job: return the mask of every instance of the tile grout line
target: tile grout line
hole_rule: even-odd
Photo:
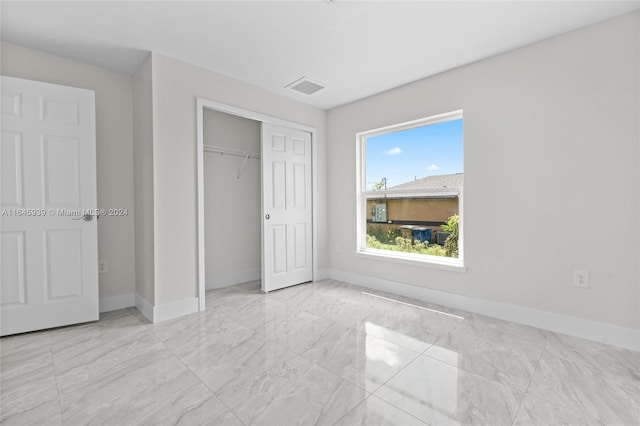
[[[62,425],[64,424],[62,415],[61,402],[61,396],[59,388],[58,379],[58,375],[56,374],[55,361],[53,351],[53,344],[50,338],[50,335],[48,334],[49,339],[49,343],[50,353],[52,365],[53,374],[56,385],[57,399],[58,403],[58,407],[60,415],[60,424]]]
[[[153,330],[152,331],[154,336],[177,360],[201,383],[211,392],[213,397],[218,401],[236,418],[240,421],[240,423],[246,426],[246,423],[223,401],[217,395],[198,375],[195,371],[192,370],[189,366],[185,364],[181,357],[176,354],[170,347],[166,345],[164,341],[160,340]],[[247,327],[222,312],[218,314],[232,322],[250,330],[253,334],[261,334]],[[286,348],[286,346],[282,345],[275,341],[263,335],[264,338],[282,346]],[[251,303],[251,301],[247,302],[237,307],[238,308],[243,307]],[[205,315],[201,313],[197,314]],[[250,336],[248,339],[252,338]]]
[[[355,406],[349,410],[334,422],[333,425],[334,426],[337,424],[344,418],[349,414],[355,410],[361,405],[365,403],[372,395],[373,394],[369,394],[368,396]],[[317,421],[316,424],[317,426]]]
[[[421,356],[421,353],[381,338],[376,336],[370,335],[365,332],[354,327],[345,326],[344,324],[335,323],[331,326],[338,326],[351,329],[358,333],[363,335],[366,337],[370,337],[384,341],[397,346],[415,354],[415,357],[403,367],[398,370],[383,383],[377,386],[372,392],[347,379],[343,378],[330,370],[304,355],[307,351],[302,354],[299,354],[299,356],[331,374],[337,377],[345,382],[361,389],[367,393],[367,395],[364,400],[359,403],[342,416],[336,422],[338,422],[349,413],[354,410],[372,396],[378,390],[394,377],[402,370],[407,367]],[[413,415],[394,405],[389,403],[399,410],[412,417],[426,424],[426,422],[424,422]],[[388,404],[388,402],[377,396],[375,397]],[[285,346],[293,352],[298,353],[291,349]]]
[[[375,394],[386,385],[395,377],[402,371],[407,368],[418,360],[422,354],[416,352],[417,356],[410,362],[406,365],[400,369],[387,380],[383,383],[374,391],[369,394],[375,396],[382,401],[392,406],[408,415],[417,419],[421,422],[429,425],[429,423],[418,418],[417,417],[392,403],[376,395]]]
[[[365,392],[366,396],[363,400],[364,401],[372,394],[366,390],[360,387],[339,376],[333,372],[318,364],[304,356],[296,350],[293,349],[284,343],[262,334],[252,329],[253,334],[261,336],[272,343],[280,346],[294,354],[295,356],[308,362],[312,365],[322,370],[326,373],[338,379],[342,385],[342,383],[348,383],[360,389]],[[168,348],[193,375],[209,389],[218,400],[235,416],[244,424],[244,423],[233,410],[224,403],[200,378],[196,373],[192,370],[169,348]],[[323,317],[312,312],[296,309],[295,313],[304,312],[319,319],[328,320]],[[244,327],[242,324],[222,312],[221,315],[233,322]],[[285,303],[281,302],[287,310],[293,308]],[[333,322],[335,321],[327,320],[331,322],[331,327],[341,324]],[[245,306],[251,302],[241,305]]]
[[[266,339],[290,351],[298,357],[308,362],[312,365],[322,370],[326,373],[338,379],[342,385],[342,383],[347,383],[362,390],[366,394],[365,398],[340,417],[336,422],[339,420],[369,398],[372,394],[372,393],[345,379],[303,355],[309,349],[306,349],[301,353],[295,350],[285,343],[279,341],[254,330],[252,330],[256,335],[260,335]],[[283,304],[285,310],[294,309],[293,315],[303,312],[317,318],[329,321],[331,324],[329,328],[336,326],[350,328],[357,332],[361,332],[355,328],[343,325],[316,313],[303,309],[299,309],[279,300],[278,301]],[[326,334],[326,329],[315,341],[315,342]],[[222,315],[237,323],[238,322],[224,314]],[[238,417],[234,412],[221,401],[232,413]],[[199,380],[200,378],[196,374],[192,372]],[[338,299],[332,297],[332,301]],[[309,296],[303,298],[306,300]]]
[[[405,414],[415,419],[419,422],[427,426],[430,426],[430,424],[405,411],[398,407],[373,394],[374,393],[370,393],[365,399],[349,410],[335,422],[334,421],[333,426],[334,426],[340,422],[344,418],[352,412],[356,410],[359,406],[365,403],[372,398],[376,398],[381,401],[395,408]]]
[[[341,381],[339,387],[346,383],[351,385],[365,392],[365,398],[349,410],[333,423],[334,425],[341,419],[354,409],[367,400],[372,394],[372,393],[361,387],[345,379],[333,372],[318,364],[313,361],[301,356],[300,357],[306,360],[316,367],[337,378]],[[326,403],[324,404],[323,409],[326,407]],[[319,420],[315,424],[317,425]]]
[[[433,360],[445,364],[449,366],[454,367],[466,373],[482,378],[491,382],[498,385],[513,389],[519,390],[519,389],[509,384],[501,382],[495,379],[453,364],[451,362],[436,358],[426,353],[434,346],[444,338],[448,332],[439,339],[427,349],[420,354]],[[535,372],[544,352],[544,347],[539,359],[535,364],[534,371]],[[533,376],[533,372],[525,388],[525,393],[528,388],[530,383]],[[481,337],[479,339],[485,342],[490,342],[490,339]],[[546,340],[545,342],[545,349],[546,347]]]
[[[408,414],[417,419],[417,417],[407,412],[401,408],[394,404],[376,395],[376,392],[384,386],[396,376],[403,370],[407,368],[417,360],[421,357],[427,357],[432,360],[438,362],[442,363],[451,367],[455,368],[468,374],[490,382],[499,386],[509,389],[513,389],[512,387],[502,383],[497,382],[475,373],[462,369],[458,367],[423,354],[419,353],[417,357],[412,361],[400,370],[382,385],[376,389],[377,390],[371,393],[383,401]],[[422,422],[428,424],[430,423],[418,418]],[[522,402],[521,400],[519,407],[519,409]],[[524,393],[523,395],[523,401],[524,399]],[[517,416],[518,409],[516,413]],[[515,415],[514,418],[515,421]]]
[[[406,368],[413,364],[422,356],[452,367],[471,375],[490,381],[506,388],[517,389],[507,384],[498,382],[492,379],[479,374],[468,371],[462,368],[444,361],[432,357],[426,353],[435,346],[442,343],[450,333],[455,333],[464,321],[459,321],[454,323],[449,327],[443,327],[439,330],[446,329],[446,331],[442,334],[431,344],[421,352],[415,351],[393,342],[391,342],[381,337],[366,333],[365,331],[361,330],[356,327],[337,322],[325,317],[329,315],[326,312],[321,315],[311,311],[304,311],[313,316],[327,320],[331,324],[330,328],[337,327],[353,330],[357,333],[383,341],[405,349],[417,355],[405,365],[400,368],[394,373],[383,383],[373,388],[373,391],[369,392],[351,381],[343,378],[339,374],[341,373],[334,373],[321,365],[302,355],[307,352],[299,353],[293,350],[286,345],[244,325],[226,314],[220,313],[217,321],[224,318],[228,319],[231,323],[240,325],[251,330],[253,334],[250,338],[257,338],[257,336],[261,336],[277,345],[287,349],[297,356],[307,360],[313,365],[331,375],[340,379],[344,383],[349,383],[357,388],[362,389],[365,393],[365,397],[353,407],[340,417],[336,422],[340,422],[348,415],[358,409],[358,407],[363,408],[361,404],[373,401],[370,396],[375,396],[381,402],[390,406],[411,417],[416,419],[421,422],[425,422],[412,414],[376,395],[383,387],[391,388],[390,382]],[[554,350],[554,339],[545,338],[543,345],[538,344],[536,349],[542,347],[527,384],[522,394],[522,398],[514,413],[511,425],[515,424],[520,412],[526,413],[523,402],[528,396],[535,397],[558,406],[566,404],[551,400],[550,394],[540,396],[535,393],[536,387],[532,388],[533,378],[537,378],[536,383],[539,383],[541,375],[545,384],[547,381],[544,374],[545,367],[541,363],[542,359],[550,359],[545,357],[549,356],[564,362],[566,361],[579,367],[583,363],[574,361],[570,359],[565,359],[563,353],[557,355]],[[129,308],[128,313],[134,317],[140,325],[145,326],[151,331],[154,340],[161,344],[161,348],[165,350],[167,354],[171,354],[200,382],[209,390],[216,399],[226,409],[242,424],[244,423],[233,410],[231,410],[227,404],[219,398],[216,394],[200,377],[195,371],[188,367],[182,359],[173,351],[169,345],[165,344],[155,332],[152,327],[149,329],[149,324],[133,313],[135,308]],[[59,386],[58,378],[64,379],[64,371],[59,375],[56,374],[56,366],[54,354],[54,349],[58,346],[53,343],[54,339],[48,339],[49,356],[51,357],[51,366],[55,380],[59,413],[60,423],[64,424],[61,412],[61,392]],[[327,334],[325,329],[309,348],[314,348],[320,339]],[[572,408],[585,410],[585,403],[578,401],[579,407]],[[65,360],[61,355],[59,350],[57,359],[64,364]],[[283,306],[284,309],[291,309],[294,307],[284,303]],[[250,301],[240,306],[249,306],[252,302]],[[520,347],[516,348],[520,350],[525,349],[521,342]],[[344,296],[345,299],[352,300],[349,296]],[[510,371],[507,369],[500,369],[497,371]],[[263,300],[263,298],[250,299],[253,300]],[[525,341],[527,349],[530,345]],[[552,368],[552,372],[555,372],[556,368]],[[340,299],[331,298],[332,301]],[[232,309],[227,311],[232,314]],[[528,394],[533,389],[534,393]],[[301,330],[309,330],[306,327]],[[69,406],[66,411],[69,413]],[[483,338],[481,340],[491,340]],[[367,410],[366,405],[363,409]],[[586,410],[583,414],[587,415]],[[315,303],[310,306],[315,306]],[[209,308],[213,311],[216,310]],[[312,293],[311,297],[314,297]],[[283,335],[288,336],[288,334]]]
[[[528,394],[528,391],[532,381],[535,374],[538,370],[540,363],[548,345],[548,339],[545,338],[545,343],[534,369],[530,377],[517,410],[514,415],[512,422],[512,426],[513,426],[523,405],[524,401]]]
[[[352,323],[348,325],[343,323],[336,322],[335,320],[326,317],[314,312],[304,311],[316,316],[332,322],[335,324],[351,329],[353,329],[358,332],[374,338],[382,340],[386,342],[400,347],[407,350],[420,354],[422,354],[432,347],[436,343],[441,339],[444,335],[439,339],[435,342],[429,345],[425,350],[421,352],[414,349],[406,346],[402,344],[392,341],[380,336],[368,333]],[[458,326],[460,324],[454,324],[449,331]],[[373,307],[367,310],[367,314],[373,310]]]
[[[193,376],[209,390],[214,398],[219,402],[232,414],[237,418],[240,423],[246,426],[246,423],[229,407],[228,407],[226,403],[220,399],[212,389],[205,383],[202,380],[190,367],[186,365],[182,359],[169,347],[161,340],[158,337],[152,330],[154,336],[166,350],[172,354]]]
[[[447,333],[459,326],[462,321],[458,322],[452,326],[433,343],[427,347],[424,351],[420,352],[394,342],[388,340],[381,337],[369,334],[353,325],[346,325],[335,321],[320,314],[303,308],[300,312],[305,312],[313,316],[321,318],[330,321],[333,326],[339,326],[355,330],[355,332],[378,339],[405,349],[415,354],[415,358],[397,371],[383,383],[378,386],[374,391],[370,392],[365,389],[362,389],[368,394],[366,398],[338,419],[337,422],[351,412],[368,399],[403,370],[413,363],[429,349],[436,343],[446,336]],[[283,343],[276,341],[301,357],[346,382],[358,387],[360,387],[348,380],[344,379],[303,355],[307,351],[299,353]],[[377,396],[375,397],[390,405],[409,416],[425,424],[427,423],[402,409]],[[367,313],[372,312],[373,306],[367,310]],[[331,297],[332,301],[341,299]],[[308,295],[305,300],[309,297]]]
[[[534,373],[537,372],[539,366],[542,359],[546,353],[551,357],[561,362],[566,362],[574,365],[578,367],[584,366],[582,363],[573,361],[553,354],[548,352],[547,348],[549,341],[546,341],[545,348],[541,354],[538,364]],[[527,394],[540,399],[552,404],[566,406],[566,405],[550,399],[546,395],[534,394],[528,394],[529,386],[527,388]],[[587,408],[583,402],[579,399],[576,401],[579,406],[579,410],[581,414],[589,419],[593,417],[589,412]],[[530,385],[533,378],[533,374],[529,384]],[[578,410],[577,407],[573,407],[574,410]]]

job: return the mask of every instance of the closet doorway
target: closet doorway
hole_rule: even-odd
[[[267,292],[313,280],[316,270],[315,171],[315,129],[273,117],[199,98],[197,103],[198,255],[199,310],[205,309],[205,291],[261,278],[262,291]]]

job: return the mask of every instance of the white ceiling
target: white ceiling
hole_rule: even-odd
[[[475,61],[640,8],[640,1],[468,1],[326,1],[318,0],[278,2],[265,1],[153,2],[15,2],[2,0],[1,5],[1,39],[132,75],[151,50],[322,108],[331,108]],[[283,87],[303,76],[324,84],[326,88],[310,96],[299,94]]]

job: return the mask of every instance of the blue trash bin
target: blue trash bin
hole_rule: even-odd
[[[418,242],[431,244],[432,239],[432,229],[430,228],[420,227],[416,227],[412,229],[413,235],[413,239]]]
[[[414,241],[417,242],[421,242],[421,243],[426,241],[428,242],[426,235],[427,228],[421,227],[416,227],[413,229],[413,233]]]

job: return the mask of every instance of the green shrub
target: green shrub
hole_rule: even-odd
[[[442,225],[442,230],[450,233],[443,246],[448,256],[457,258],[459,254],[458,251],[459,223],[459,215],[456,214],[450,217],[449,217],[446,224]]]
[[[367,247],[369,248],[380,249],[384,249],[384,245],[379,241],[378,241],[376,237],[370,234],[367,234],[366,239],[367,237]]]
[[[411,243],[411,239],[400,237],[396,237],[393,244],[384,243],[379,241],[374,235],[367,234],[367,247],[377,249],[411,253],[436,256],[447,256],[446,250],[437,244],[430,245],[425,242],[419,242]]]
[[[401,234],[399,229],[390,229],[385,231],[382,226],[369,225],[367,230],[367,234],[373,236],[380,242],[386,244],[394,244],[396,238],[400,236]]]

